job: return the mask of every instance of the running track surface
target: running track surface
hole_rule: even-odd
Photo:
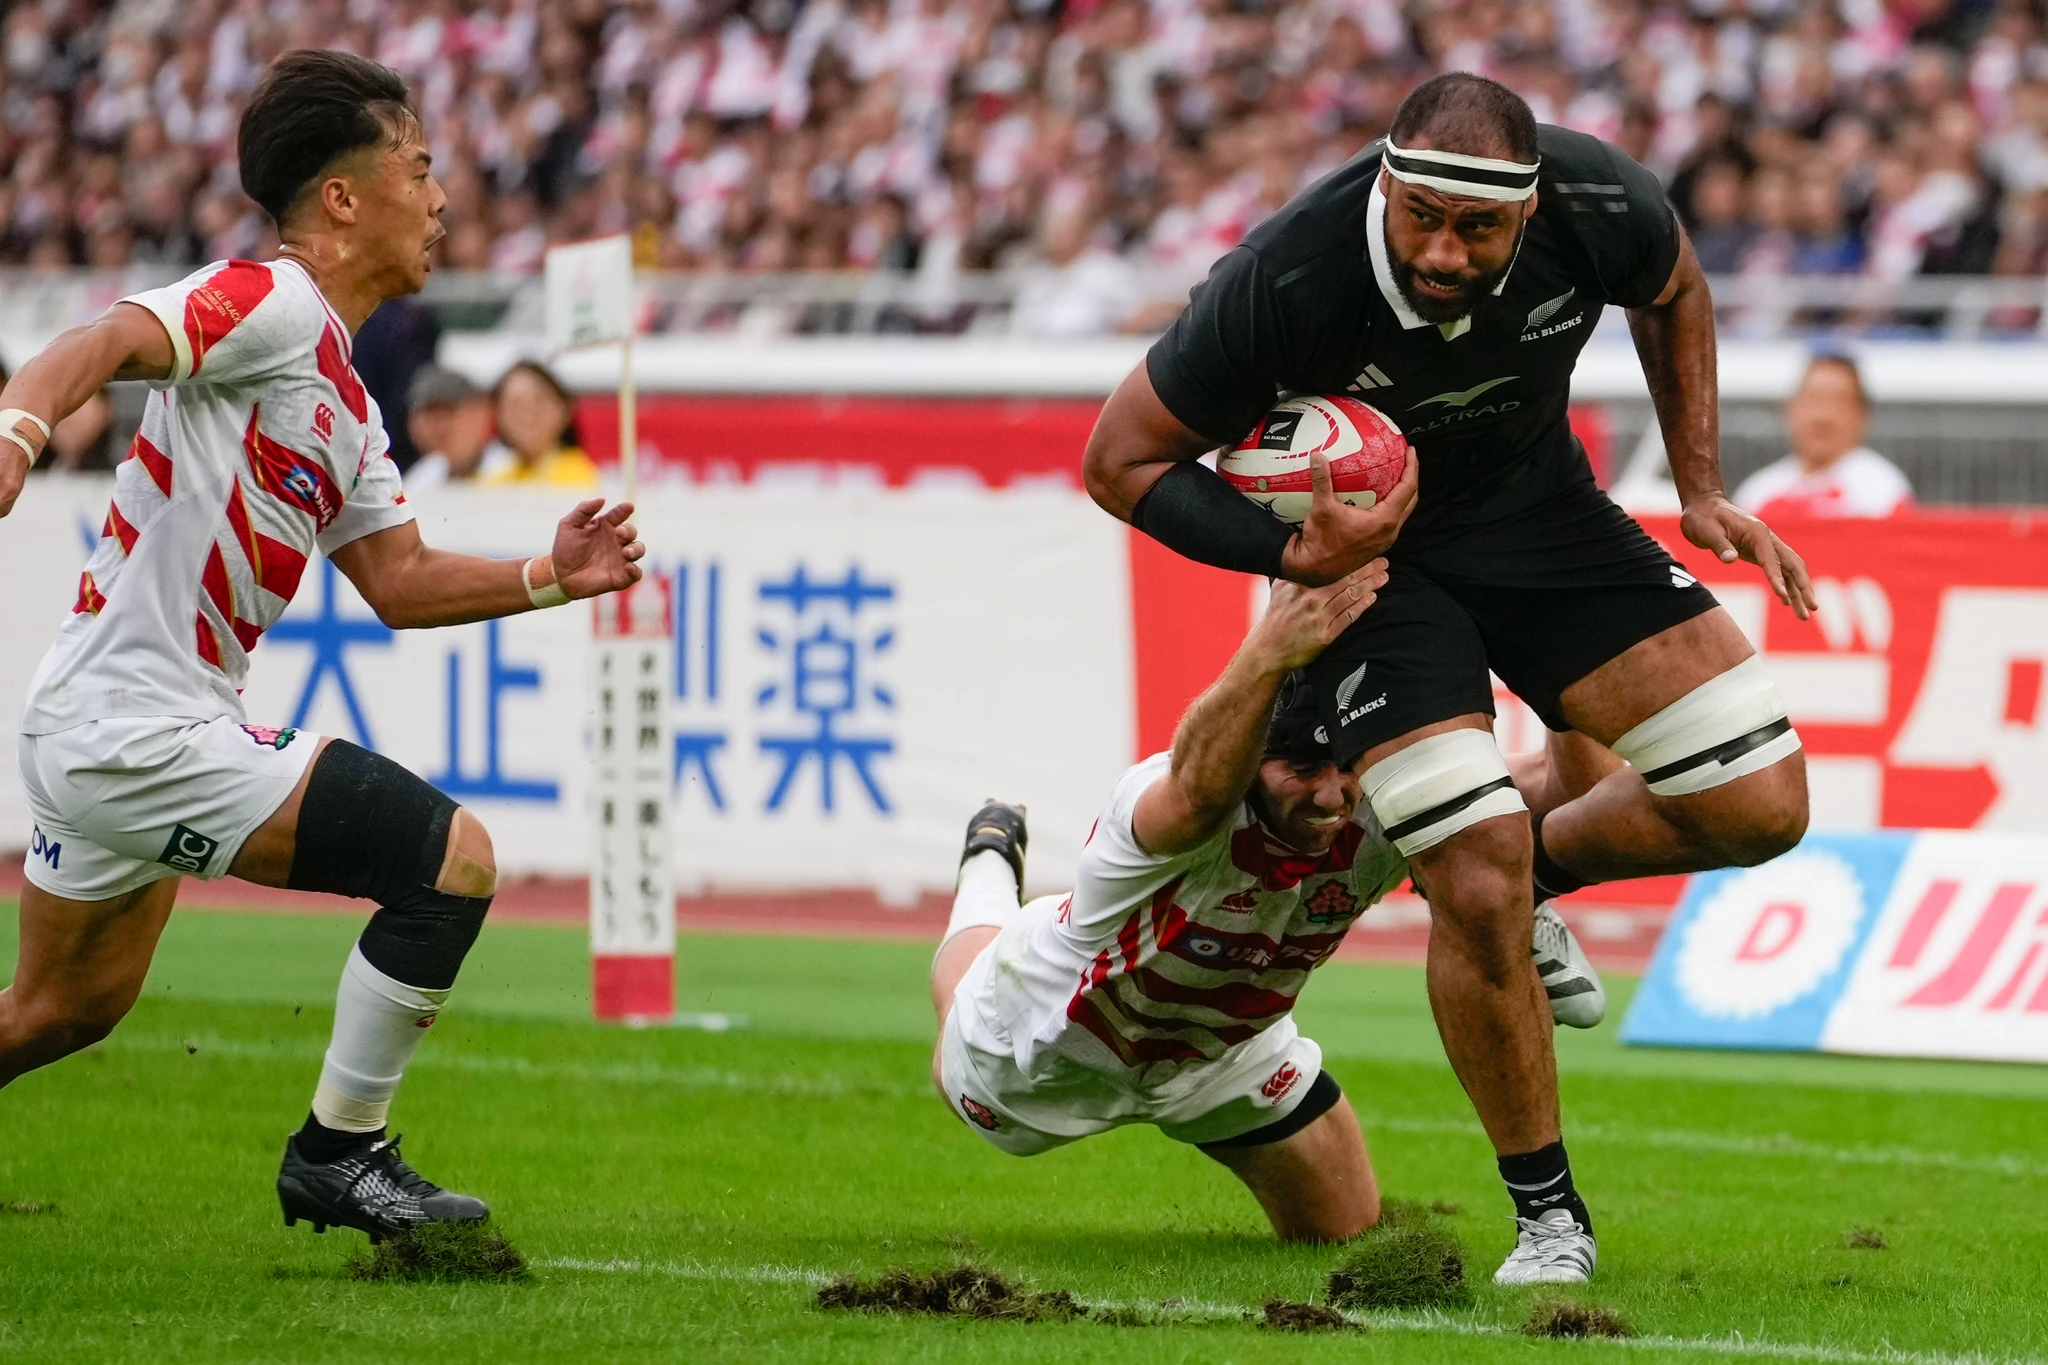
[[[774,893],[712,893],[678,897],[677,926],[684,933],[775,935],[890,939],[936,943],[946,922],[951,897],[931,892],[908,904],[887,904],[868,888]],[[1601,968],[1633,973],[1645,969],[1686,880],[1681,876],[1595,886],[1565,899],[1559,906],[1591,958]],[[1337,956],[1364,961],[1420,962],[1427,950],[1429,913],[1422,900],[1404,890],[1371,909],[1354,924]],[[178,898],[181,906],[283,913],[362,912],[362,903],[331,895],[266,888],[230,879],[202,883],[187,878]],[[588,893],[585,879],[530,877],[502,882],[491,912],[495,919],[527,923],[584,924],[588,919]],[[24,883],[18,855],[0,865],[0,896],[16,896]]]

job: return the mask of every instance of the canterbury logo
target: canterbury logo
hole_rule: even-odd
[[[1364,391],[1391,386],[1394,382],[1376,364],[1367,366],[1356,377],[1352,384],[1348,386],[1351,391]]]
[[[1334,692],[1339,711],[1348,709],[1353,698],[1363,682],[1370,663],[1362,663],[1357,669],[1341,680]]]
[[[1419,407],[1434,404],[1440,404],[1453,408],[1463,408],[1494,388],[1514,380],[1517,376],[1506,376],[1483,382],[1465,391],[1451,391],[1425,398],[1412,406]]]
[[[1531,329],[1542,325],[1556,315],[1575,294],[1575,287],[1533,309],[1528,315],[1524,329]]]

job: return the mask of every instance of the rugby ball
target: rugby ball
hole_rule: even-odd
[[[1244,496],[1264,506],[1282,521],[1299,525],[1307,515],[1312,499],[1310,454],[1320,452],[1329,460],[1334,490],[1340,500],[1362,508],[1372,507],[1395,487],[1405,467],[1407,443],[1399,428],[1376,408],[1346,395],[1298,396],[1278,403],[1242,441],[1219,457],[1218,472]]]

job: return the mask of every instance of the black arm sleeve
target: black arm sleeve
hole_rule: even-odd
[[[1284,550],[1294,534],[1290,527],[1233,490],[1218,474],[1194,460],[1172,465],[1133,506],[1132,525],[1191,560],[1232,571],[1282,577]]]

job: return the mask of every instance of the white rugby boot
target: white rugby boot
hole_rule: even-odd
[[[1554,1019],[1559,1024],[1581,1029],[1594,1027],[1603,1021],[1608,1000],[1601,980],[1577,940],[1549,900],[1536,907],[1532,950],[1534,961],[1547,994]]]
[[[1564,1208],[1552,1208],[1536,1219],[1517,1218],[1519,1233],[1517,1246],[1492,1276],[1496,1284],[1507,1286],[1587,1283],[1598,1259],[1595,1237]]]

